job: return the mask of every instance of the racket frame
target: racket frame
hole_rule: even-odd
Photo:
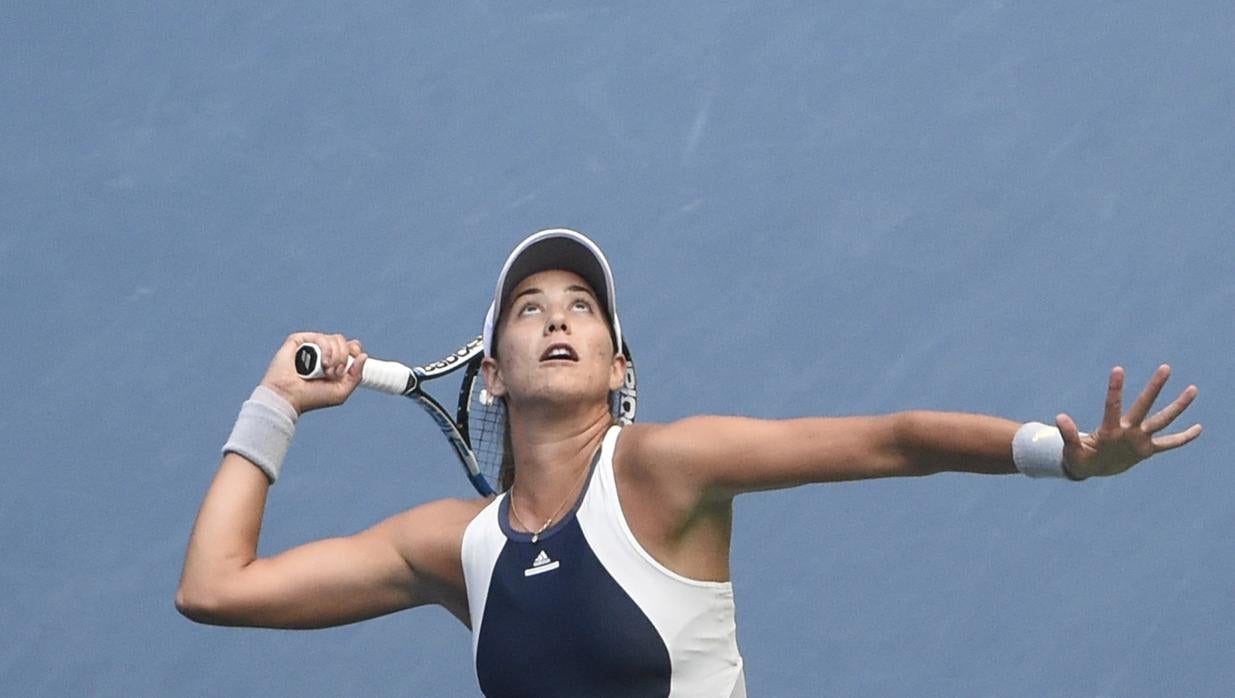
[[[437,361],[421,366],[413,367],[407,388],[400,394],[416,401],[432,418],[455,451],[468,479],[481,496],[492,496],[496,492],[481,470],[468,434],[467,412],[470,392],[483,360],[483,338],[478,336],[451,354]],[[460,369],[465,369],[464,379],[459,392],[459,407],[454,418],[437,400],[422,389],[422,383],[454,373]]]
[[[472,391],[484,358],[483,336],[477,336],[452,353],[434,362],[420,366],[410,367],[399,362],[368,358],[360,384],[365,388],[409,398],[416,402],[429,414],[454,450],[472,486],[481,496],[494,496],[497,492],[481,470],[469,433]],[[615,393],[611,407],[617,424],[626,425],[633,422],[637,408],[637,383],[634,362],[627,345],[624,341],[622,349],[628,362],[622,386]],[[423,383],[454,373],[462,368],[465,372],[459,391],[456,411],[453,417],[442,404],[422,388]],[[295,360],[298,372],[305,380],[322,376],[320,365],[321,350],[316,344],[307,343],[298,348]]]

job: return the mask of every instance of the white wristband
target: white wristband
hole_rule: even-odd
[[[1034,478],[1062,478],[1074,480],[1083,479],[1073,477],[1066,469],[1063,458],[1063,439],[1059,429],[1039,422],[1027,422],[1018,429],[1013,439],[1012,446],[1014,464],[1021,473]]]
[[[222,449],[224,453],[237,453],[253,463],[264,472],[271,484],[277,481],[283,460],[289,447],[298,415],[290,403],[275,391],[259,385],[242,407],[228,440]]]

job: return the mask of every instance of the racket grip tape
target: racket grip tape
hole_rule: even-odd
[[[369,358],[365,363],[360,385],[365,388],[395,395],[403,395],[416,387],[417,381],[412,369],[400,363]],[[324,376],[321,359],[322,353],[320,347],[314,343],[303,343],[297,350],[294,357],[296,371],[301,378],[307,380],[316,380]],[[350,368],[354,362],[354,358],[349,355],[346,366]]]

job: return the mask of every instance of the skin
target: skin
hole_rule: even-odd
[[[733,498],[738,494],[814,483],[959,471],[988,474],[1015,474],[1010,445],[1019,423],[985,415],[916,411],[877,416],[780,420],[701,416],[666,424],[635,424],[622,430],[613,460],[622,509],[636,539],[656,560],[680,575],[699,580],[728,581]],[[203,501],[189,543],[175,605],[189,619],[212,624],[294,628],[335,626],[421,605],[440,605],[468,625],[467,603],[460,554],[464,528],[490,499],[441,499],[412,508],[355,535],[312,542],[268,558],[257,557],[258,538],[269,484],[259,468],[237,454],[226,454]],[[499,324],[497,359],[486,359],[483,368],[490,391],[507,399],[516,468],[511,498],[520,517],[510,522],[518,530],[535,529],[581,493],[585,473],[610,424],[608,393],[621,384],[626,362],[614,349],[603,312],[587,284],[574,273],[553,270],[531,275],[517,286]],[[1124,371],[1117,367],[1110,374],[1103,420],[1094,433],[1082,435],[1071,416],[1058,414],[1067,471],[1076,478],[1119,474],[1154,454],[1183,446],[1201,434],[1200,424],[1170,435],[1162,432],[1191,404],[1198,390],[1192,385],[1159,411],[1151,411],[1171,372],[1165,364],[1157,369],[1127,411],[1123,409]],[[357,386],[366,357],[359,342],[336,335],[301,333],[290,335],[275,355],[262,384],[284,396],[299,413],[343,403]],[[326,379],[305,382],[294,373],[292,357],[298,345],[311,341],[322,347]],[[568,345],[578,360],[544,360],[547,348]],[[348,355],[357,359],[349,371],[345,366]]]

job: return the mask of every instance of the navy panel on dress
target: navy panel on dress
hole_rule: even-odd
[[[577,520],[573,516],[535,544],[525,536],[511,536],[498,558],[489,587],[476,653],[477,673],[482,691],[491,698],[575,696],[620,697],[668,696],[671,668],[668,650],[646,615],[609,575],[589,547]]]

